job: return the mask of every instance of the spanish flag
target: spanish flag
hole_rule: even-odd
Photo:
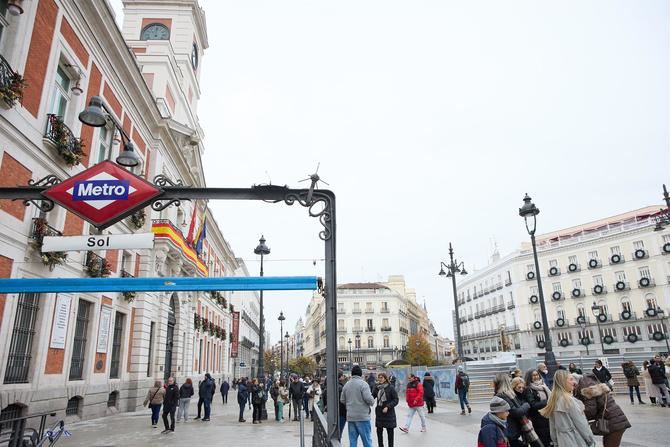
[[[202,219],[202,224],[196,234],[195,241],[195,248],[197,255],[200,255],[203,249],[203,244],[206,237],[206,215]]]

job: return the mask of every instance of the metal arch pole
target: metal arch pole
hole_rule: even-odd
[[[329,441],[339,441],[340,437],[339,428],[339,410],[337,360],[337,342],[336,338],[337,316],[337,298],[336,291],[337,287],[336,272],[336,221],[335,194],[329,193],[328,200],[331,229],[330,237],[325,240],[325,284],[324,284],[326,307],[326,350],[327,382],[327,418]]]
[[[449,269],[452,276],[452,287],[454,303],[454,310],[456,322],[455,323],[455,331],[457,347],[457,352],[459,359],[463,359],[463,354],[461,333],[460,326],[460,319],[458,301],[456,279],[456,268],[457,266],[454,260],[454,253],[451,242],[449,245],[449,250],[450,262]]]

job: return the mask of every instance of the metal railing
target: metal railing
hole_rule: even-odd
[[[313,410],[315,417],[313,424],[313,428],[312,447],[341,447],[341,441],[335,436],[331,439],[328,433],[328,426],[326,418],[317,405],[315,405]],[[302,440],[301,445],[305,442]]]
[[[45,236],[63,236],[63,233],[55,228],[47,224],[45,219],[41,218],[32,218],[31,234],[31,238],[41,242],[42,238]]]
[[[69,152],[69,153],[79,157],[83,155],[82,146],[80,139],[76,137],[68,126],[63,122],[62,118],[54,114],[47,114],[47,127],[45,133],[45,137],[55,144],[57,151],[62,155]]]
[[[21,91],[20,82],[21,76],[13,70],[8,61],[0,54],[0,90],[3,94],[2,95],[4,100],[9,107],[15,106],[17,99],[21,99],[21,95],[17,89]]]
[[[42,447],[51,446],[55,444],[65,432],[63,420],[58,421],[48,429],[46,420],[48,416],[54,417],[57,413],[43,413],[33,415],[4,420],[0,421],[0,445],[8,447]],[[37,429],[27,427],[27,419],[41,418]]]

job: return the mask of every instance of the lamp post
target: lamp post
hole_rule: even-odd
[[[280,322],[280,379],[283,378],[284,367],[284,363],[283,346],[284,346],[282,338],[283,328],[283,322],[285,319],[284,314],[283,316],[283,311],[280,311],[280,315],[279,315],[278,319]]]
[[[449,244],[449,253],[450,261],[448,265],[443,262],[440,262],[441,266],[438,275],[441,276],[445,276],[452,279],[452,287],[454,302],[456,324],[455,322],[455,334],[457,346],[457,354],[459,358],[462,358],[462,353],[463,353],[460,327],[456,279],[456,274],[466,275],[467,273],[463,263],[454,259],[454,253],[451,242]],[[447,272],[444,269],[446,266]]]
[[[434,336],[435,348],[435,357],[436,357],[435,361],[436,365],[439,364],[438,342],[437,338],[438,336],[437,332],[436,331],[433,335]]]
[[[665,311],[661,308],[657,306],[656,310],[655,308],[656,313],[659,317],[659,319],[661,323],[661,332],[664,336],[667,351],[666,355],[670,355],[670,345],[668,339],[667,332],[662,330],[664,329]]]
[[[663,184],[663,192],[664,200],[666,204],[666,209],[661,211],[655,218],[656,220],[656,225],[654,229],[655,231],[659,231],[663,230],[666,226],[670,225],[670,194],[667,189],[665,184]]]
[[[257,377],[262,379],[264,376],[264,364],[263,360],[264,352],[264,312],[263,289],[260,292],[260,323],[259,330],[260,334],[259,341],[259,351],[258,372]],[[264,256],[270,254],[270,248],[265,243],[266,241],[263,234],[259,240],[259,245],[254,249],[254,253],[260,256],[261,261],[260,264],[260,276],[264,277],[264,271],[263,264]]]
[[[352,348],[351,346],[352,342],[351,338],[348,339],[349,351],[349,357],[350,369],[352,365],[353,367],[352,354]]]
[[[544,297],[543,292],[535,237],[536,227],[536,217],[540,211],[531,200],[527,193],[523,200],[524,204],[519,210],[519,215],[524,218],[527,231],[531,238],[537,282],[538,285],[539,299],[545,344],[545,363],[548,369],[549,376],[553,377],[556,369],[556,361],[553,351]]]
[[[106,125],[109,119],[121,135],[124,144],[123,149],[115,161],[120,165],[126,167],[133,167],[138,166],[142,161],[135,151],[133,143],[130,140],[130,138],[121,125],[110,111],[109,107],[100,96],[92,96],[87,107],[79,114],[78,118],[84,124],[94,127],[102,127]]]
[[[590,355],[589,350],[590,339],[587,337],[581,337],[580,342],[586,347],[587,355],[588,356]],[[580,322],[579,324],[582,330],[582,334],[586,334],[586,326],[587,328],[586,322]]]
[[[596,321],[598,331],[601,347],[603,357],[605,353],[602,331],[601,333],[600,326],[600,318],[599,318],[602,313],[602,308],[596,304],[595,300],[592,305],[591,309]]]
[[[356,334],[355,338],[356,340],[357,353],[357,357],[359,360],[359,361],[361,360],[360,355],[360,350],[361,346],[360,342],[361,338],[360,334]],[[362,364],[362,361],[361,362]]]
[[[284,336],[284,337],[286,341],[286,364],[285,362],[286,368],[286,372],[285,377],[287,377],[288,379],[289,373],[288,374],[289,368],[289,341],[290,337],[288,332],[287,330]]]

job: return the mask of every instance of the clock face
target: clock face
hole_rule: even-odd
[[[192,48],[191,59],[191,63],[194,70],[196,70],[198,66],[198,48],[196,44],[194,43]]]
[[[157,23],[147,25],[142,32],[141,40],[169,40],[169,29],[164,25]]]

